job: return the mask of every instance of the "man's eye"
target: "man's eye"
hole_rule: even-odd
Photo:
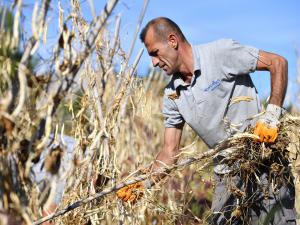
[[[154,50],[156,51],[151,52],[150,56],[157,56],[159,50]]]

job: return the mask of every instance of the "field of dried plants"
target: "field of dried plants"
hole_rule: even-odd
[[[71,13],[67,16],[60,7],[52,4],[50,0],[43,0],[36,4],[32,16],[32,32],[30,37],[23,37],[20,20],[22,13],[22,0],[16,0],[12,6],[0,8],[0,76],[0,225],[11,224],[22,220],[26,224],[39,224],[46,219],[51,219],[54,224],[207,224],[214,186],[211,165],[212,157],[223,145],[205,155],[208,149],[192,130],[186,126],[182,139],[179,166],[169,169],[167,178],[145,193],[144,197],[134,205],[126,204],[116,198],[114,191],[125,184],[121,182],[132,182],[146,178],[145,172],[162,146],[163,140],[163,119],[161,113],[161,101],[164,87],[168,80],[160,71],[151,68],[147,77],[137,77],[136,67],[143,52],[142,48],[135,57],[132,52],[143,16],[147,6],[147,0],[141,11],[137,28],[132,41],[131,48],[127,53],[123,50],[119,35],[121,16],[111,17],[118,0],[109,0],[100,15],[91,22],[85,20],[78,0],[70,1]],[[293,107],[292,112],[282,122],[282,131],[277,145],[265,147],[251,141],[253,137],[246,133],[223,144],[238,147],[230,160],[238,161],[245,166],[245,173],[252,174],[254,170],[247,169],[247,163],[260,160],[258,154],[249,154],[247,159],[240,149],[247,148],[256,153],[269,151],[269,155],[263,157],[271,157],[273,150],[287,159],[290,151],[296,155],[299,151],[299,129],[300,119],[297,115],[297,110]],[[39,58],[37,53],[39,48],[43,48],[47,40],[47,11],[57,9],[59,14],[57,42],[53,49],[53,54],[46,59]],[[42,210],[48,208],[55,199],[59,183],[63,183],[63,193],[55,215],[51,214],[46,217]],[[35,181],[33,168],[37,166],[45,172],[43,176],[43,188]],[[36,74],[35,65],[44,60],[50,63],[49,70],[41,74]],[[70,137],[73,141],[71,147],[67,144]],[[296,144],[291,148],[290,144],[292,138]],[[133,64],[129,63],[129,58],[135,58]],[[300,165],[295,165],[296,171],[298,174]],[[274,168],[274,173],[279,173],[279,169]]]

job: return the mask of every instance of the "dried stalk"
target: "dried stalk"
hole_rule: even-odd
[[[33,36],[29,39],[27,43],[18,68],[18,76],[20,84],[19,99],[19,101],[17,105],[12,114],[13,117],[16,117],[21,111],[23,107],[26,97],[27,84],[26,71],[27,65],[29,61],[31,54],[32,51],[34,47],[37,43],[39,38],[39,35],[38,37],[33,34]],[[40,13],[38,19],[38,25],[44,25],[49,7],[50,1],[51,0],[43,0],[40,10]]]
[[[99,17],[98,17],[96,22],[91,24],[88,33],[87,39],[85,44],[84,49],[81,53],[78,54],[74,61],[74,63],[71,63],[68,68],[69,69],[69,73],[70,79],[68,77],[67,82],[67,84],[64,89],[64,85],[62,82],[58,89],[54,97],[54,105],[52,113],[53,116],[57,109],[57,108],[61,101],[62,100],[61,95],[63,93],[67,93],[73,84],[76,76],[80,68],[84,61],[94,49],[95,45],[95,41],[99,33],[105,24],[108,18],[111,14],[118,1],[119,0],[109,0],[105,6]]]
[[[123,71],[125,71],[126,70],[134,48],[135,44],[140,28],[142,22],[149,2],[149,0],[144,0],[144,3],[143,8],[140,14],[134,35],[132,40],[130,50],[129,48],[129,53],[127,55],[127,59],[126,59],[124,64]],[[121,72],[120,76],[116,85],[116,92],[118,91],[121,85],[123,77],[123,72]]]
[[[116,191],[124,187],[125,186],[145,180],[152,176],[158,176],[163,174],[168,174],[173,171],[180,168],[185,167],[211,157],[215,155],[222,150],[229,147],[230,142],[238,138],[248,137],[251,138],[258,138],[254,135],[244,134],[246,135],[238,135],[231,138],[222,142],[215,148],[201,154],[197,157],[193,157],[185,159],[174,165],[169,167],[165,167],[158,171],[153,172],[135,177],[128,181],[120,183],[110,188],[108,188],[96,194],[85,199],[79,200],[71,204],[67,207],[57,212],[45,217],[38,220],[32,224],[37,225],[63,215],[68,212],[77,208],[94,200],[105,196],[106,195]],[[204,165],[210,165],[208,163]]]

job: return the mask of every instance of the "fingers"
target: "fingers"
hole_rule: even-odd
[[[136,199],[137,201],[137,196],[134,194],[133,194],[127,199],[126,203],[127,202],[133,203]]]
[[[121,199],[122,201],[130,203],[134,203],[137,200],[143,196],[144,186],[142,182],[137,182],[139,183],[129,185],[125,187],[122,188],[116,192],[117,197]]]
[[[262,138],[261,135],[261,124],[259,121],[256,125],[255,129],[254,130],[254,135],[260,136],[259,137],[260,139],[258,140],[262,141],[261,138]]]
[[[129,187],[124,187],[122,188],[116,192],[117,196],[122,199],[125,197],[126,197],[127,193]]]
[[[259,141],[261,142],[270,143],[274,143],[278,135],[278,128],[276,127],[269,128],[267,125],[261,122],[257,122],[256,126],[254,130],[254,134],[258,136],[259,136]]]
[[[126,201],[130,198],[131,194],[131,191],[129,190],[128,192],[128,187],[126,187],[121,189],[116,193],[117,195],[117,197],[126,202],[128,202]]]
[[[276,132],[276,133],[271,139],[270,137],[270,141],[271,143],[275,142],[276,139],[278,135],[278,132]]]
[[[131,193],[127,193],[123,199],[121,199],[125,202],[129,202],[128,201],[132,196],[132,194]]]

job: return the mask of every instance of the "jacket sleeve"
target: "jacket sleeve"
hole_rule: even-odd
[[[167,128],[182,128],[185,122],[182,116],[179,112],[178,108],[174,100],[172,100],[165,94],[163,98],[163,106],[162,111],[164,118],[164,126]]]
[[[219,58],[221,65],[220,65],[225,74],[234,76],[237,75],[241,75],[248,74],[255,71],[256,69],[258,57],[259,49],[250,46],[242,45],[236,41],[230,39],[226,40],[228,39],[222,41],[219,46],[218,50],[216,50],[216,56]]]

